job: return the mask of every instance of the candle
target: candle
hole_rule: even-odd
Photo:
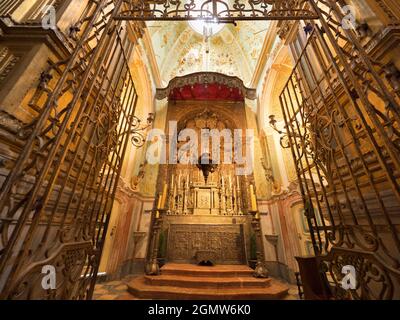
[[[158,199],[157,208],[158,209],[160,209],[161,208],[161,204],[162,196],[161,194]]]
[[[160,195],[158,199],[156,214],[156,219],[158,219],[160,215],[158,208],[159,210],[161,207],[162,196]]]
[[[164,209],[165,207],[166,200],[167,194],[167,185],[165,182],[163,189],[161,204],[161,208]]]
[[[250,194],[251,206],[251,210],[253,211],[257,211],[257,205],[256,196],[255,194],[253,185],[251,183],[250,188]]]

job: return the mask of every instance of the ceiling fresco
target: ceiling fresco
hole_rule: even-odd
[[[177,76],[182,76],[191,73],[205,71],[219,72],[232,76],[238,76],[246,85],[250,82],[257,64],[269,24],[267,21],[243,21],[237,22],[237,25],[229,24],[224,25],[221,31],[215,34],[207,42],[204,36],[193,30],[186,21],[181,21],[177,22],[146,22],[151,38],[156,60],[161,74],[162,79],[165,86],[173,78]]]

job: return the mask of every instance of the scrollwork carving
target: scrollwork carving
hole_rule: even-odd
[[[281,19],[296,20],[316,17],[315,12],[306,6],[306,1],[302,0],[280,0],[276,1],[266,0],[251,0],[247,1],[239,0],[232,1],[220,0],[216,1],[192,0],[184,1],[183,6],[181,1],[171,0],[159,0],[150,2],[141,0],[135,1],[125,1],[126,9],[122,11],[118,18],[130,20],[163,20],[196,19],[200,18],[213,21],[215,18],[219,22],[231,22],[236,20]]]
[[[333,282],[334,286],[332,292],[334,297],[340,299],[369,300],[388,300],[393,299],[395,292],[395,287],[398,287],[400,283],[400,272],[384,264],[381,259],[369,252],[353,250],[346,250],[339,248],[332,248],[329,255],[319,257],[321,272],[328,273]],[[345,275],[343,272],[343,266],[350,266],[354,267],[355,271],[356,288],[347,290],[343,288],[342,281]]]

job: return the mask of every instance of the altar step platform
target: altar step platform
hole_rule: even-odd
[[[250,299],[269,300],[284,299],[288,292],[288,287],[273,279],[269,278],[264,279],[260,278],[254,278],[252,269],[245,265],[230,265],[200,266],[188,264],[177,264],[169,263],[161,268],[161,275],[155,276],[143,276],[135,278],[128,283],[128,290],[135,298],[144,299],[203,300],[241,300]]]

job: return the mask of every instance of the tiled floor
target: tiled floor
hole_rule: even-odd
[[[131,276],[118,281],[114,281],[101,283],[96,285],[95,290],[93,297],[94,300],[135,300],[137,299],[127,292],[127,288],[126,283],[134,278]],[[285,285],[289,286],[289,292],[288,296],[286,296],[284,300],[298,300],[297,290],[296,286],[285,283]]]
[[[93,297],[94,300],[136,300],[133,296],[127,292],[127,287],[125,283],[133,277],[128,277],[121,280],[101,283],[96,285]]]
[[[299,297],[298,293],[298,289],[296,285],[285,283],[287,282],[281,281],[283,283],[289,287],[288,294],[284,299],[285,300],[300,300]]]

